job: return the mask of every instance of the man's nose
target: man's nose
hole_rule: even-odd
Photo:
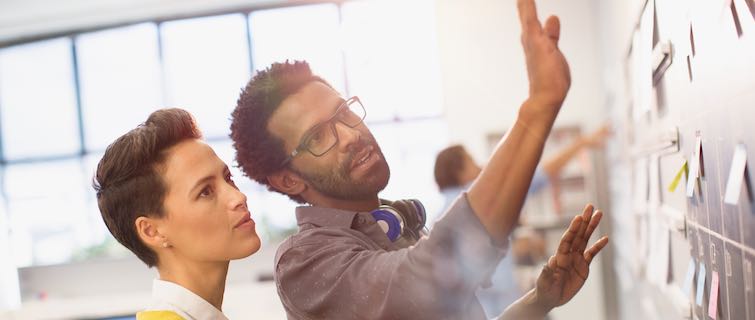
[[[361,139],[361,132],[357,128],[353,128],[343,123],[339,122],[335,122],[334,126],[339,139],[339,148],[342,150],[349,150],[349,148],[353,148],[354,146],[358,146]]]

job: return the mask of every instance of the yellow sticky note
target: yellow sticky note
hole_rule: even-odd
[[[670,192],[674,192],[678,185],[681,179],[683,172],[686,178],[688,175],[687,161],[684,161],[683,165],[682,166],[679,170],[671,183],[668,187],[668,191]]]

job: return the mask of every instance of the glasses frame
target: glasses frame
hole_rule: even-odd
[[[350,128],[354,128],[363,123],[367,115],[366,110],[360,99],[356,96],[352,96],[339,105],[333,114],[327,119],[317,124],[308,130],[308,132],[303,135],[298,145],[281,164],[281,167],[285,166],[296,156],[301,153],[302,150],[305,150],[317,158],[322,156],[331,150],[338,144],[339,138],[336,130],[335,129],[335,120],[337,120]],[[325,125],[329,125],[336,139],[334,143],[323,152],[318,154],[309,149],[306,145],[309,141],[311,137],[320,127]],[[343,109],[352,105],[354,103],[358,103],[363,110],[363,114],[360,119],[356,124],[352,125],[344,122],[343,119],[339,118],[339,115]]]

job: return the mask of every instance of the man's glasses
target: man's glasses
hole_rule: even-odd
[[[353,128],[361,124],[366,116],[366,111],[358,97],[355,96],[348,99],[341,104],[330,118],[314,126],[304,134],[299,144],[281,164],[282,167],[289,163],[296,155],[305,150],[316,157],[319,157],[330,151],[339,141],[335,126],[335,121],[338,121],[351,128]]]

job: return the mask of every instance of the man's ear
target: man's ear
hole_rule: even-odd
[[[276,190],[283,193],[290,195],[298,195],[305,191],[307,187],[306,183],[299,175],[292,171],[288,169],[283,169],[267,176],[267,180],[270,185]]]
[[[165,247],[165,243],[169,243],[167,237],[160,232],[157,219],[152,218],[144,216],[139,216],[135,221],[135,226],[137,233],[139,237],[146,245],[154,250],[161,247]]]

